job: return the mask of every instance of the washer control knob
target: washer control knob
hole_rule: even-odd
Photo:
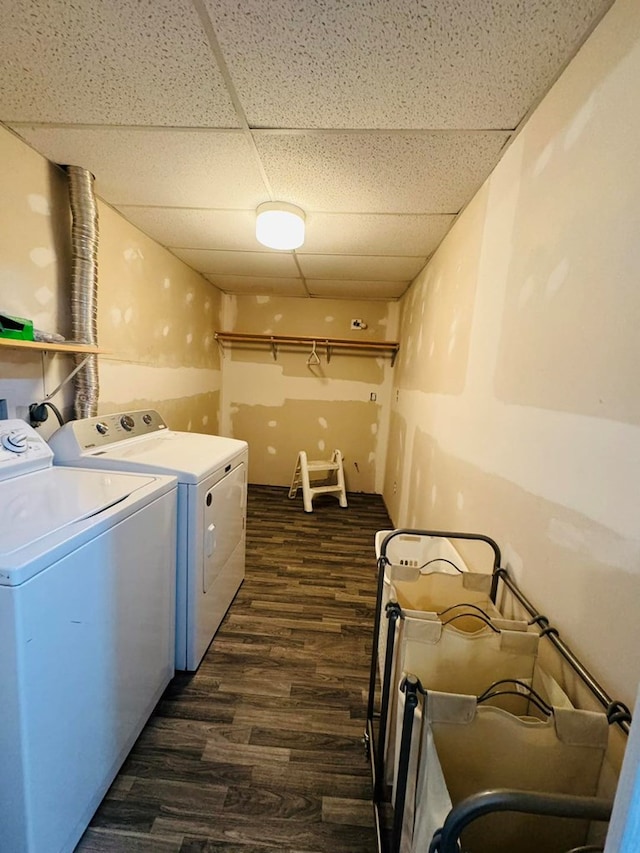
[[[142,419],[145,424],[146,425],[150,425],[152,421],[152,416],[148,413],[144,415]]]
[[[9,451],[16,453],[24,453],[27,449],[27,434],[19,430],[12,430],[11,432],[5,433],[1,436],[1,441],[2,447]]]
[[[126,431],[130,431],[134,428],[135,424],[134,419],[128,415],[124,415],[120,420],[121,425]]]
[[[103,422],[98,422],[96,425],[96,429],[99,434],[103,435],[107,434],[109,429],[108,424],[107,424]]]

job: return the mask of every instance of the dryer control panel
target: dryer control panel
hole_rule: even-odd
[[[129,412],[109,414],[67,422],[49,438],[50,445],[60,459],[75,459],[86,451],[115,444],[120,441],[145,436],[163,430],[167,430],[167,426],[160,414],[154,410],[141,410]]]
[[[0,420],[0,481],[52,466],[53,452],[40,434],[32,427],[24,421],[19,419]]]

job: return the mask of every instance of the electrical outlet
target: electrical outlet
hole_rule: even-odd
[[[370,395],[370,401],[372,402],[376,402],[377,400],[377,396],[376,392],[371,392]]]

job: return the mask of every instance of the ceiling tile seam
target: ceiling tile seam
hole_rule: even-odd
[[[213,22],[210,17],[202,0],[191,0],[194,9],[200,20],[213,55],[222,76],[237,115],[241,123],[242,129],[250,145],[258,168],[270,200],[275,201],[272,187],[250,130],[246,115],[222,51]]]
[[[201,274],[203,275],[223,277],[226,279],[233,278],[240,278],[242,279],[251,278],[270,279],[288,281],[298,281],[300,277],[299,276],[277,275],[271,275],[267,273],[262,273],[258,275],[247,275],[236,273],[219,273],[209,272]]]
[[[329,297],[325,295],[316,293],[311,293],[309,298],[314,299],[325,299],[349,301],[361,301],[394,302],[398,302],[403,296],[386,296],[368,295],[364,296],[340,295],[335,294]],[[283,298],[287,296],[283,294]]]
[[[310,297],[310,292],[307,284],[307,280],[305,275],[302,270],[300,264],[297,254],[294,249],[293,256],[294,260],[299,273],[300,278],[307,297]]]
[[[24,128],[62,130],[95,130],[111,132],[129,131],[134,132],[184,132],[230,134],[244,134],[244,130],[239,126],[231,127],[184,125],[145,125],[81,123],[5,121],[1,123],[10,128]]]
[[[246,255],[269,256],[273,257],[282,256],[304,257],[357,258],[389,258],[423,260],[428,256],[422,254],[416,255],[389,253],[354,253],[311,251],[298,252],[294,251],[265,251],[257,249],[206,249],[194,247],[170,245],[166,247],[174,251],[180,251],[201,252]]]
[[[278,129],[257,131],[249,128],[233,127],[182,125],[143,125],[45,122],[6,121],[1,123],[10,128],[27,128],[34,129],[91,131],[95,130],[107,132],[146,132],[157,133],[176,132],[230,134],[244,134],[254,147],[254,136],[278,135],[283,136],[327,136],[342,135],[375,137],[380,136],[404,136],[425,137],[457,135],[461,136],[492,135],[501,136],[514,134],[519,131],[521,124],[514,128],[471,129],[467,128],[445,129],[406,129],[348,128],[284,129]]]
[[[329,211],[312,209],[305,212],[308,214],[332,217],[356,216],[361,217],[370,216],[396,218],[401,217],[419,217],[423,218],[457,216],[458,210],[441,213],[408,213],[404,212],[392,213],[385,211]],[[209,207],[174,206],[168,205],[136,204],[127,202],[117,205],[121,208],[131,209],[173,211],[177,212],[184,211],[234,213],[255,213],[254,208],[231,208]]]
[[[311,128],[256,128],[250,127],[250,132],[256,136],[263,136],[278,135],[291,136],[346,135],[366,135],[370,136],[407,135],[466,135],[489,134],[503,135],[513,133],[515,128],[430,128],[426,127],[414,128],[346,128],[325,127]]]

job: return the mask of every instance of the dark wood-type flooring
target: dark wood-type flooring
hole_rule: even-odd
[[[363,746],[375,592],[376,567],[373,541],[376,530],[391,527],[384,505],[379,496],[348,494],[349,507],[342,510],[333,496],[317,496],[312,514],[304,513],[301,495],[290,501],[284,488],[254,486],[249,488],[246,578],[196,675],[178,673],[165,693],[78,846],[76,853],[301,853],[374,853],[377,848],[373,820],[370,768]]]

